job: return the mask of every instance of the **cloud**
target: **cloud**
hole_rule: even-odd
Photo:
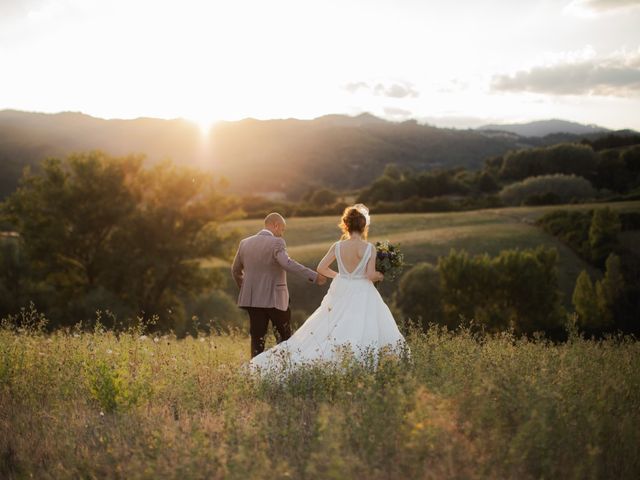
[[[574,0],[565,7],[566,12],[590,15],[613,12],[640,7],[640,0]]]
[[[375,95],[379,95],[384,96],[395,98],[418,97],[419,93],[415,90],[414,90],[410,84],[401,85],[397,83],[387,86],[381,83],[377,83],[373,89]]]
[[[369,85],[365,82],[354,82],[346,85],[345,88],[349,93],[355,93],[360,89],[370,89]]]
[[[384,96],[392,98],[403,98],[412,97],[414,98],[419,96],[419,92],[413,88],[412,84],[407,82],[384,84],[386,83],[379,82],[373,85],[366,82],[353,82],[346,85],[345,88],[348,92],[354,94],[361,90],[367,90],[378,96]]]
[[[405,119],[409,118],[413,115],[411,111],[399,108],[393,107],[385,107],[384,112],[386,116],[391,117],[395,119]]]
[[[549,65],[533,67],[529,70],[521,71],[508,75],[497,75],[493,77],[491,87],[493,91],[512,92],[530,92],[557,95],[591,95],[625,97],[640,95],[640,49],[639,52],[618,54],[605,58],[593,58],[576,61],[567,61]]]
[[[46,4],[48,0],[10,0],[4,1],[0,1],[0,19],[5,20],[27,16],[32,11],[36,11]]]

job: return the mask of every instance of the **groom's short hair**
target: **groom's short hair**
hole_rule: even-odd
[[[285,222],[284,217],[280,214],[276,212],[272,212],[267,215],[264,220],[264,224],[265,226],[274,225],[280,223],[284,224]]]

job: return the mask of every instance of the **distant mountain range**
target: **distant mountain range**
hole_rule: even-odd
[[[478,130],[503,131],[513,133],[520,136],[527,137],[543,137],[548,135],[566,133],[564,134],[582,135],[605,132],[611,131],[605,128],[594,125],[585,125],[578,123],[556,119],[551,119],[519,124],[491,124],[478,127]]]
[[[207,138],[194,123],[181,119],[170,120],[147,118],[128,120],[106,120],[79,113],[50,114],[5,110],[0,112],[0,198],[13,191],[24,166],[37,164],[44,158],[54,156],[61,157],[73,152],[100,149],[114,155],[144,152],[150,164],[168,157],[178,163],[210,169],[228,178],[232,190],[245,193],[284,192],[293,196],[304,192],[311,186],[324,186],[336,189],[354,189],[369,184],[390,163],[418,170],[457,166],[480,168],[486,158],[503,154],[509,150],[602,136],[606,131],[597,127],[583,126],[582,133],[562,133],[573,123],[558,121],[538,122],[515,126],[487,126],[477,130],[456,130],[423,125],[411,120],[400,123],[390,122],[366,113],[354,117],[343,115],[328,115],[311,120],[260,120],[250,119],[215,124]],[[542,132],[553,132],[555,135],[540,136]]]

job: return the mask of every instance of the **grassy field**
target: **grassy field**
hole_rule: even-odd
[[[543,245],[557,248],[559,255],[559,283],[564,296],[565,305],[569,306],[577,275],[585,268],[595,277],[599,274],[576,255],[566,246],[534,225],[535,220],[545,213],[559,208],[581,210],[604,207],[605,203],[572,205],[492,209],[466,212],[421,214],[391,214],[377,215],[373,211],[370,235],[370,241],[387,239],[400,245],[409,265],[424,261],[435,263],[438,257],[449,253],[450,249],[464,249],[473,254],[487,253],[494,256],[504,249],[519,248],[532,248]],[[339,238],[340,234],[337,224],[340,217],[288,218],[285,236],[290,256],[313,269],[332,243]],[[289,280],[293,310],[302,318],[315,309],[328,288],[311,287],[290,274]],[[262,227],[261,220],[244,220],[229,223],[225,228],[237,230],[243,236],[251,235]],[[640,201],[605,204],[617,211],[640,211]],[[389,298],[396,285],[386,284],[382,292]],[[227,290],[233,297],[238,292],[229,280]],[[228,270],[228,264],[217,261],[210,264]]]
[[[24,311],[21,318],[3,319],[0,328],[0,478],[229,479],[549,479],[640,479],[640,343],[631,337],[610,336],[600,341],[586,340],[572,330],[566,343],[554,344],[540,337],[518,339],[507,333],[485,336],[462,329],[452,333],[434,327],[427,332],[404,331],[412,354],[406,358],[383,358],[377,371],[345,359],[341,369],[307,367],[280,382],[252,378],[245,370],[250,339],[242,333],[184,338],[146,334],[143,326],[117,334],[98,327],[92,333],[74,329],[46,334],[45,319],[35,311]],[[453,248],[496,255],[501,249],[551,245],[559,249],[561,286],[571,289],[577,272],[588,267],[567,248],[534,226],[533,221],[551,208],[518,208],[447,214],[372,215],[372,240],[387,239],[401,244],[409,262],[433,261]],[[289,219],[286,237],[291,256],[313,267],[338,235],[335,217]],[[306,286],[291,276],[293,306],[300,320],[318,304],[326,289]],[[259,221],[239,221],[225,227],[248,235],[260,229]],[[640,202],[610,205],[618,210],[638,210]],[[633,245],[637,232],[628,232],[621,241]],[[211,264],[227,271],[229,264]]]
[[[433,329],[426,334],[408,333],[411,358],[382,360],[377,372],[345,361],[343,370],[307,368],[281,383],[253,379],[243,371],[249,338],[233,335],[178,339],[173,336],[152,337],[135,330],[117,335],[99,329],[92,333],[68,331],[47,335],[37,328],[19,331],[6,321],[0,330],[0,478],[179,479],[458,479],[594,479],[599,478],[636,479],[640,477],[640,343],[627,338],[610,338],[596,343],[573,334],[567,343],[554,345],[540,339],[526,341],[506,334],[479,338],[464,330],[453,333]]]

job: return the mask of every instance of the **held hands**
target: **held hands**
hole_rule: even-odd
[[[326,283],[327,279],[325,276],[319,273],[318,272],[315,283],[320,286],[324,285]]]
[[[375,271],[373,275],[372,281],[375,283],[376,282],[381,282],[384,278],[384,274],[378,271]]]

